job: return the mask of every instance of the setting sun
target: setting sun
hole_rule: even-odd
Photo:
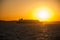
[[[51,16],[47,10],[42,9],[42,10],[37,13],[37,17],[41,20],[39,21],[44,21],[50,18],[50,16]]]
[[[55,18],[56,14],[54,10],[50,8],[46,7],[40,7],[42,8],[38,8],[34,11],[34,15],[37,20],[44,21],[53,21]]]

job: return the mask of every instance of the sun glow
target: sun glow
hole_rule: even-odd
[[[40,20],[41,18],[41,21],[47,20],[50,16],[49,12],[48,11],[43,9],[44,10],[42,10],[37,13],[37,16]]]
[[[52,21],[54,18],[55,13],[53,12],[54,11],[49,8],[45,7],[40,7],[42,8],[37,8],[34,13],[36,13],[34,15],[36,19],[40,20],[41,21]]]

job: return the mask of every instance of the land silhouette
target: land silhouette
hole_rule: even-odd
[[[43,25],[43,22],[41,22],[37,20],[26,20],[20,19],[17,21],[8,21],[0,20],[0,40],[60,40],[60,21],[53,22],[51,23],[47,23]]]

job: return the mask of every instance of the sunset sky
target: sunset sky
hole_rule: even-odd
[[[59,14],[60,10],[59,12],[60,7],[60,3],[59,3],[55,0],[2,0],[4,1],[0,1],[1,6],[0,15],[0,20],[18,20],[19,18],[28,19],[29,20],[30,19],[35,20],[34,15],[35,11],[33,11],[37,9],[35,8],[41,8],[42,6],[46,6],[53,10],[56,15],[55,15],[53,20],[56,21],[60,21],[60,12]],[[38,20],[37,18],[36,20]],[[37,13],[36,12],[36,14],[37,14]]]

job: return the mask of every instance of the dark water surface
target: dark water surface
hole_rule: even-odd
[[[29,23],[19,23],[21,24],[17,23],[5,22],[0,22],[0,40],[60,40],[60,24],[46,24],[42,25],[41,23],[37,23],[33,24]]]

